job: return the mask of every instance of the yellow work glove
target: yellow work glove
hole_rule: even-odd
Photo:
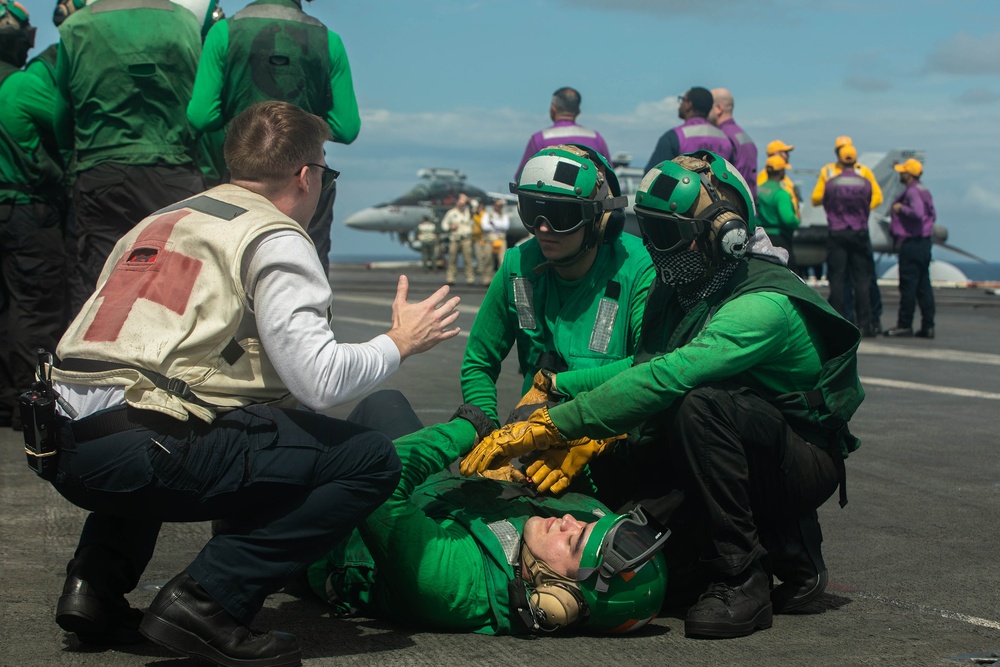
[[[508,424],[528,419],[531,414],[541,407],[551,407],[558,404],[563,397],[556,392],[555,385],[555,373],[546,369],[541,369],[534,375],[531,387],[519,401],[503,424]]]
[[[478,473],[481,477],[493,480],[507,482],[524,483],[526,479],[525,475],[519,470],[509,463],[508,465],[499,468],[486,470]]]
[[[546,407],[542,407],[531,414],[527,420],[507,424],[483,439],[463,460],[460,465],[460,471],[463,476],[469,477],[475,473],[505,465],[513,458],[538,450],[545,450],[554,445],[566,446],[566,441],[551,421]]]
[[[525,471],[539,492],[549,491],[554,494],[560,493],[568,487],[574,478],[594,457],[599,456],[617,441],[626,436],[615,436],[616,437],[601,440],[585,439],[581,443],[565,449],[549,449],[542,453],[539,459],[530,465]]]

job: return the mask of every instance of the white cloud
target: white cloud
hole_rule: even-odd
[[[1000,29],[986,35],[975,36],[965,32],[961,32],[936,47],[926,60],[925,71],[962,75],[1000,75]]]
[[[973,210],[980,210],[990,214],[1000,214],[1000,197],[997,195],[995,187],[976,183],[969,186],[966,191],[964,197],[964,202]]]

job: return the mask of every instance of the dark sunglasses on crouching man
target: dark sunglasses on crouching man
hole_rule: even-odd
[[[330,189],[340,174],[340,172],[321,164],[313,163],[308,163],[304,166],[318,168],[322,170],[321,183],[321,190],[326,191]]]

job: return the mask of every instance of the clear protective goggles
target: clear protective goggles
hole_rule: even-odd
[[[662,549],[671,532],[654,519],[648,516],[642,506],[636,506],[611,528],[604,537],[600,546],[601,564],[596,570],[605,585],[598,584],[597,589],[606,588],[606,582],[622,572],[634,571],[651,559]],[[584,579],[592,575],[595,570],[585,572],[581,570],[580,576]]]
[[[671,252],[688,246],[694,239],[708,231],[709,224],[707,220],[672,214],[666,214],[636,207],[635,212],[639,228],[644,237],[654,249],[663,252]]]

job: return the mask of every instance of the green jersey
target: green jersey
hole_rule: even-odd
[[[53,190],[61,188],[62,172],[59,154],[52,155],[45,148],[45,143],[52,145],[54,90],[40,78],[5,62],[0,62],[0,105],[5,111],[0,117],[0,204],[26,204],[33,200],[46,201]]]
[[[569,396],[598,384],[618,371],[629,367],[638,340],[647,293],[655,274],[649,255],[637,237],[625,234],[613,242],[601,245],[591,268],[583,278],[573,281],[562,280],[552,268],[537,274],[534,269],[546,261],[535,238],[507,251],[500,270],[492,281],[471,329],[461,370],[461,379],[464,401],[475,405],[498,422],[496,384],[502,362],[516,344],[520,371],[524,377],[523,390],[527,391],[536,372],[542,368],[558,371],[558,390]]]
[[[349,144],[357,137],[361,125],[350,67],[342,39],[317,20],[301,11],[294,0],[257,0],[233,16],[213,26],[207,35],[194,89],[187,112],[191,124],[198,131],[215,131],[252,104],[267,100],[288,101],[326,120],[335,142]]]
[[[567,439],[589,436],[595,438],[610,437],[650,423],[655,430],[655,417],[692,389],[703,384],[725,380],[755,389],[779,408],[798,434],[845,456],[859,445],[845,426],[865,396],[855,366],[860,333],[788,269],[753,257],[742,264],[724,288],[688,312],[680,306],[671,288],[659,285],[650,295],[636,366],[618,374],[594,391],[581,393],[574,400],[549,409],[550,419]]]
[[[758,187],[756,199],[758,222],[768,234],[791,233],[800,223],[792,196],[782,185],[780,181],[769,179]]]
[[[193,163],[194,140],[185,116],[185,108],[190,99],[201,48],[200,26],[191,11],[165,0],[102,0],[75,12],[61,25],[56,77],[60,94],[56,109],[56,125],[61,147],[76,149],[78,173],[104,162],[138,165],[180,165]]]

